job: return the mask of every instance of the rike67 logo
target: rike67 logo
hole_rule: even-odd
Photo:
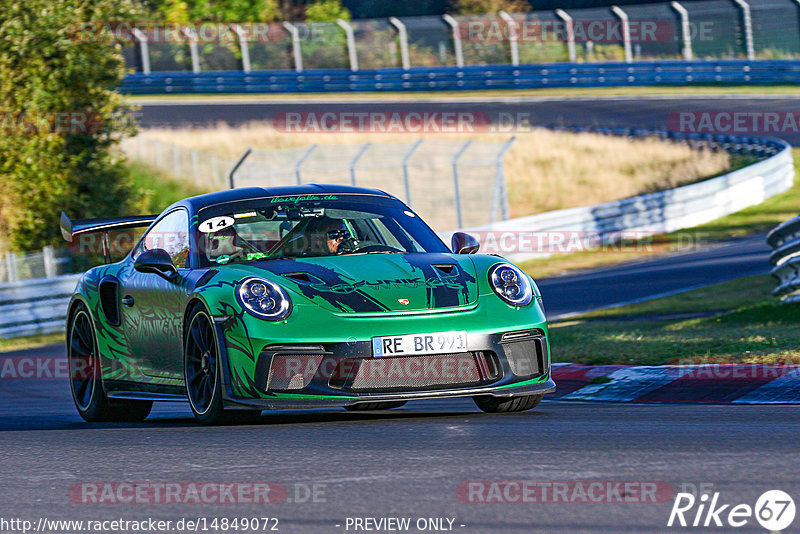
[[[692,527],[741,527],[749,523],[753,518],[764,528],[770,531],[775,532],[784,530],[790,526],[794,520],[796,511],[795,504],[791,496],[780,490],[770,490],[762,494],[755,502],[755,506],[745,503],[733,504],[720,501],[720,493],[703,494],[696,498],[692,493],[677,493],[667,526]]]

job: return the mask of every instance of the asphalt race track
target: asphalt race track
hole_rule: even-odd
[[[142,101],[138,117],[142,127],[176,127],[184,125],[206,126],[221,123],[236,125],[254,121],[269,121],[284,111],[323,112],[334,111],[363,112],[444,111],[485,113],[496,123],[499,131],[513,134],[513,128],[505,129],[511,119],[521,124],[548,125],[575,125],[613,127],[666,128],[668,124],[679,124],[676,114],[682,112],[734,112],[738,111],[790,113],[796,111],[798,99],[791,97],[686,96],[580,97],[563,99],[542,97],[501,97],[430,99],[415,101],[370,100],[365,94],[364,99],[342,100],[319,98],[296,100],[243,100],[231,101],[210,97],[202,102],[171,100],[162,102]],[[768,132],[759,135],[780,137],[795,145],[800,144],[800,132],[790,128],[782,133]],[[758,132],[723,131],[717,132],[738,135],[754,135]]]
[[[547,315],[550,320],[587,312],[595,309],[635,302],[659,296],[664,296],[692,288],[701,287],[742,277],[768,273],[770,269],[769,256],[771,250],[765,241],[764,234],[742,238],[736,238],[715,246],[629,263],[623,265],[547,279],[537,280],[543,296]]]
[[[255,516],[278,517],[281,532],[344,532],[347,517],[448,517],[458,532],[665,532],[675,492],[720,491],[725,502],[754,504],[759,494],[773,487],[796,493],[800,486],[792,468],[800,458],[795,444],[800,412],[792,406],[624,405],[545,401],[534,411],[510,415],[482,415],[469,399],[413,402],[398,410],[357,415],[340,409],[307,411],[265,412],[258,425],[215,428],[196,427],[186,404],[159,404],[144,424],[85,424],[77,417],[64,379],[0,379],[0,469],[10,475],[5,490],[6,507],[19,517],[37,521],[46,509],[48,519],[140,519],[152,517],[175,521],[181,518]],[[766,253],[761,235],[705,250],[542,281],[549,315],[564,314],[647,294],[668,292],[681,285],[712,282],[714,275],[729,278],[766,271]],[[119,504],[84,504],[79,496],[82,483],[154,482],[277,482],[287,489],[287,501],[275,505]],[[586,502],[572,495],[568,501],[477,503],[457,491],[462,483],[499,480],[551,483],[589,481],[651,483],[659,487],[657,502]],[[64,358],[64,346],[57,345],[5,355],[12,358]],[[611,285],[621,285],[626,291],[609,291]]]
[[[344,532],[346,517],[453,517],[455,531],[467,533],[504,532],[666,532],[674,491],[719,490],[723,503],[754,503],[759,494],[775,487],[796,495],[800,488],[794,467],[800,458],[795,442],[800,412],[792,406],[617,405],[545,401],[534,411],[511,415],[480,415],[470,400],[417,401],[390,412],[353,414],[340,410],[266,413],[259,425],[209,428],[195,426],[186,407],[165,404],[144,424],[84,424],[75,415],[64,381],[4,381],[0,417],[0,462],[4,475],[3,509],[22,519],[128,519],[266,516],[279,518],[281,533]],[[288,501],[273,505],[121,504],[86,504],[70,489],[84,483],[129,482],[278,482],[288,490]],[[585,502],[572,496],[567,503],[513,502],[487,503],[462,502],[456,492],[462,482],[499,480],[552,482],[589,480],[655,483],[667,493],[655,503]],[[751,523],[745,532],[764,532]],[[310,487],[318,502],[307,502]]]

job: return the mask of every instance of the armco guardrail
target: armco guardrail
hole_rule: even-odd
[[[798,300],[793,294],[800,289],[800,215],[779,225],[768,234],[767,243],[774,249],[769,260],[775,266],[770,273],[778,280],[778,286],[774,289],[773,294],[778,297],[788,297],[788,300]]]
[[[558,250],[526,250],[518,245],[520,241],[531,242],[529,233],[558,232],[580,232],[601,237],[606,242],[619,237],[618,232],[637,232],[640,236],[659,234],[696,226],[760,203],[767,198],[791,188],[795,176],[791,148],[787,142],[775,139],[738,138],[727,136],[709,136],[685,135],[660,132],[664,136],[696,142],[702,142],[731,151],[772,154],[761,161],[724,175],[662,192],[647,194],[593,206],[565,209],[509,220],[464,230],[473,233],[481,240],[485,240],[491,235],[499,250],[489,250],[482,246],[484,252],[496,252],[513,260],[560,251]],[[656,133],[633,129],[632,134],[644,135]],[[449,240],[450,232],[443,236]],[[598,130],[620,133],[606,129]]]
[[[659,61],[586,63],[550,63],[546,64],[424,67],[367,69],[355,72],[345,69],[320,69],[297,72],[282,70],[242,72],[232,71],[132,73],[126,76],[120,87],[120,92],[135,94],[232,93],[335,92],[426,91],[611,86],[713,84],[771,84],[800,82],[800,60],[698,60],[692,61],[660,60]]]
[[[63,331],[65,323],[68,302],[81,275],[77,273],[50,278],[33,279],[16,282],[0,284],[0,338],[7,338]]]

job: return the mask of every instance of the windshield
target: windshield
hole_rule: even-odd
[[[450,252],[433,231],[402,203],[391,199],[361,195],[307,195],[290,197],[279,197],[217,205],[201,210],[199,215],[198,230],[199,259],[201,267],[277,258],[308,258],[349,254]]]

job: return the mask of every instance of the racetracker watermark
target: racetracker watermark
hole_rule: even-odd
[[[481,230],[468,232],[478,240],[481,252],[491,254],[515,254],[546,255],[582,252],[589,253],[632,253],[647,254],[658,252],[664,246],[673,251],[688,251],[701,249],[711,242],[710,236],[702,232],[686,232],[662,238],[655,237],[663,230],[651,229],[599,232],[566,229],[562,230],[537,231],[521,229],[506,229],[502,230]],[[232,241],[233,236],[222,233],[210,234],[198,240],[196,246],[201,254],[208,253],[216,257],[225,254],[233,255],[238,249]],[[152,232],[148,233],[148,248],[164,248],[168,250],[179,250],[189,245],[189,234],[184,232]],[[71,253],[77,255],[102,255],[104,250],[104,239],[102,234],[79,234],[68,246]],[[138,241],[139,234],[128,231],[115,231],[110,234],[106,244],[111,257],[116,258],[128,253]],[[280,236],[272,233],[247,233],[248,241],[273,245],[279,241]],[[294,249],[301,250],[311,242],[311,236],[303,236],[295,240]],[[252,254],[244,259],[258,259],[266,255],[266,248],[264,254]]]
[[[456,495],[459,501],[466,503],[483,504],[487,503],[504,504],[512,503],[577,504],[605,503],[609,504],[634,503],[647,504],[668,502],[673,498],[674,492],[671,484],[663,481],[580,480],[576,481],[547,481],[513,480],[511,481],[464,481],[457,486]]]
[[[445,134],[486,132],[490,129],[493,122],[489,114],[481,111],[469,110],[455,111],[439,111],[418,109],[400,110],[382,110],[364,111],[331,109],[324,111],[290,110],[278,112],[272,120],[273,127],[279,132],[290,133],[439,133]]]
[[[52,379],[63,380],[71,378],[76,379],[83,379],[91,376],[92,368],[86,360],[78,358],[73,359],[72,370],[67,359],[60,355],[38,357],[16,356],[0,358],[0,380],[43,380]]]
[[[783,364],[750,364],[734,363],[730,364],[710,363],[698,364],[690,359],[678,361],[678,365],[665,366],[667,377],[697,380],[770,380],[783,377],[792,378],[800,377],[800,356],[790,356]]]
[[[326,484],[318,483],[296,483],[286,484],[274,482],[166,481],[119,481],[115,482],[81,482],[72,485],[69,490],[69,498],[74,503],[90,505],[109,505],[116,504],[139,505],[180,504],[219,505],[238,505],[247,504],[258,505],[288,503],[302,504],[326,502]]]
[[[8,134],[31,135],[42,133],[67,134],[92,134],[102,130],[104,123],[102,116],[98,113],[84,110],[72,110],[41,112],[33,111],[22,111],[0,110],[0,130]]]
[[[580,43],[623,43],[625,35],[623,23],[617,19],[574,20],[569,23],[562,20],[519,20],[512,22],[488,17],[459,21],[459,32],[463,39],[470,43],[505,42],[513,39],[522,42],[565,42],[571,40]],[[653,19],[651,20],[630,20],[628,24],[630,41],[636,43],[674,42],[680,33],[673,21],[666,19]],[[712,20],[694,26],[694,32],[697,40],[705,40],[712,35]]]
[[[623,253],[648,254],[657,252],[665,246],[672,251],[687,251],[701,249],[710,241],[709,236],[701,232],[688,232],[662,238],[655,237],[663,231],[656,229],[652,229],[598,232],[579,230],[561,230],[539,231],[516,229],[506,230],[470,231],[480,244],[480,253],[507,255],[512,254],[545,255],[573,253]]]
[[[667,128],[672,131],[687,133],[712,134],[753,134],[757,133],[768,134],[795,133],[800,132],[800,112],[780,110],[773,111],[731,110],[706,110],[704,111],[680,111],[670,113],[667,118]]]
[[[237,44],[243,41],[259,43],[278,43],[285,40],[287,33],[280,23],[258,22],[193,22],[137,21],[96,21],[76,23],[69,28],[69,35],[76,41],[86,43],[111,43],[132,44],[143,40],[156,44],[188,44],[194,42],[200,44]],[[323,28],[313,25],[298,26],[303,32],[302,38],[320,40]]]

